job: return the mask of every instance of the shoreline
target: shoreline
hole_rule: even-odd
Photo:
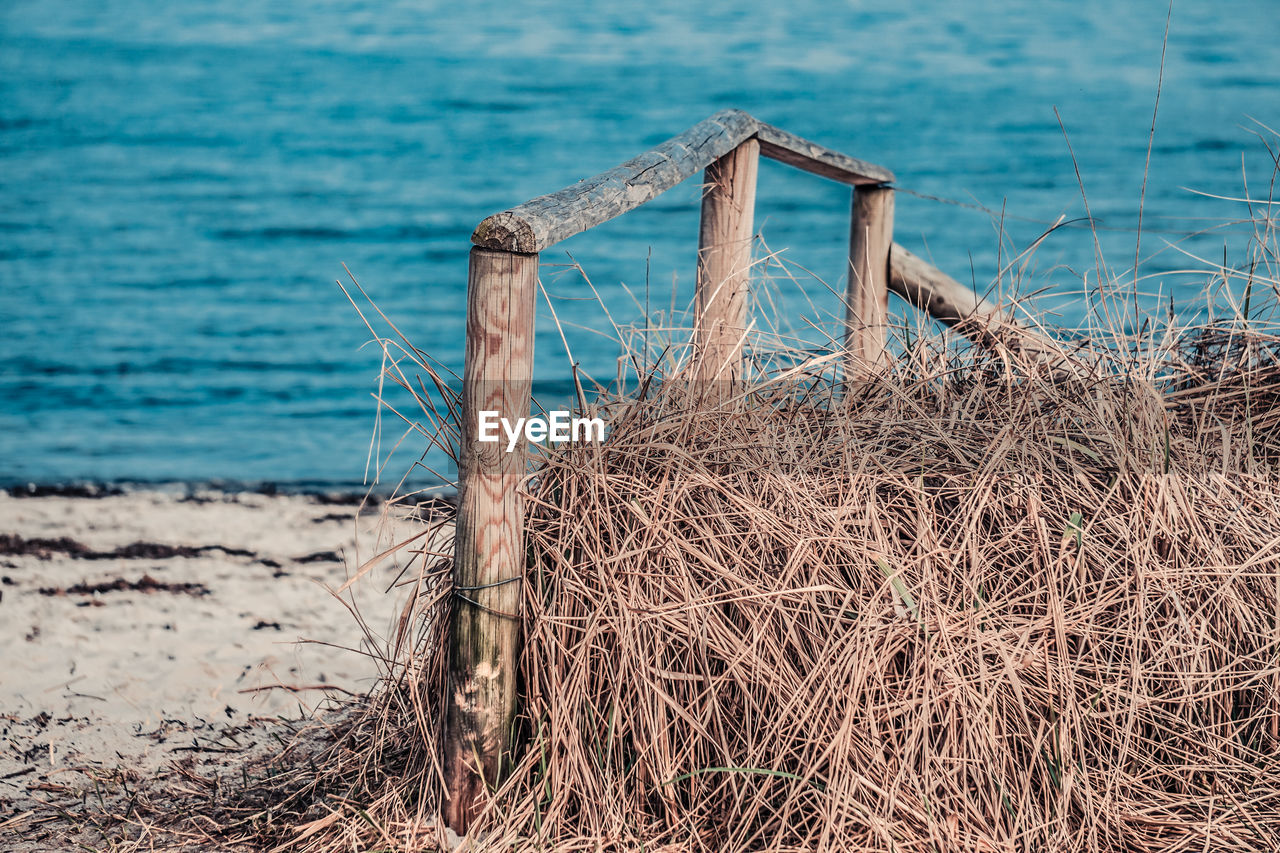
[[[228,496],[240,495],[291,496],[310,498],[324,504],[338,506],[381,505],[393,497],[393,487],[377,486],[371,487],[352,482],[288,481],[163,480],[159,481],[131,480],[106,481],[92,480],[30,481],[0,477],[0,493],[16,499],[51,497],[95,499],[139,493],[155,493],[181,496],[186,500],[199,501],[211,495]],[[405,506],[416,506],[431,502],[439,502],[456,507],[456,486],[450,482],[402,487],[395,503]]]

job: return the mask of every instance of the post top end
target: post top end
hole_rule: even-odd
[[[524,218],[508,210],[490,216],[483,220],[474,231],[471,240],[474,245],[490,249],[533,254],[539,251],[538,240],[532,225]]]

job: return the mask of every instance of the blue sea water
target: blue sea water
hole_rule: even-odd
[[[897,238],[957,277],[985,286],[1009,246],[1026,247],[1059,215],[1083,216],[1077,166],[1106,256],[1118,267],[1130,266],[1166,20],[1165,2],[1018,3],[1013,0],[695,4],[685,2],[493,3],[6,0],[0,7],[0,481],[144,480],[352,484],[364,478],[381,354],[337,285],[345,262],[388,316],[422,349],[460,370],[468,235],[483,216],[608,168],[724,107],[739,107],[790,131],[894,169],[904,190],[966,202],[970,208],[899,193]],[[1190,192],[1240,196],[1244,168],[1265,188],[1272,163],[1252,130],[1280,125],[1280,32],[1273,0],[1176,0],[1146,194],[1144,253],[1154,274],[1190,265],[1164,242],[1242,215],[1241,206]],[[690,299],[699,188],[687,184],[637,212],[560,246],[585,268],[615,320],[632,321],[641,313],[625,289],[663,303]],[[767,162],[761,168],[757,221],[769,246],[835,284],[844,266],[848,189]],[[1054,288],[1066,320],[1081,309],[1067,294],[1095,262],[1091,232],[1079,228],[1056,232],[1037,253],[1036,285]],[[608,321],[579,276],[543,270],[562,323],[603,329]],[[575,359],[608,376],[617,347],[604,337],[570,327]],[[542,320],[537,378],[552,382],[567,370],[557,332]],[[1214,232],[1183,244],[1212,258],[1234,239]],[[1004,251],[991,216],[971,206],[1008,211]],[[1192,284],[1170,272],[1166,290],[1190,298]]]

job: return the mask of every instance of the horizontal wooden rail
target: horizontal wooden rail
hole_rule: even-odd
[[[474,245],[488,249],[535,254],[559,242],[634,209],[711,165],[747,140],[758,138],[762,155],[840,182],[853,185],[880,184],[895,180],[890,170],[840,154],[760,122],[742,110],[724,110],[697,124],[693,128],[612,169],[487,218],[480,223],[471,237]]]
[[[1009,313],[896,243],[890,249],[888,288],[909,304],[985,346],[998,344],[1053,362],[1056,368],[1070,367],[1073,373],[1075,365],[1070,365],[1061,346],[1049,338],[1021,324]]]
[[[886,168],[838,153],[770,125],[760,122],[755,136],[759,140],[761,155],[837,182],[856,186],[860,185],[893,183],[895,175]]]

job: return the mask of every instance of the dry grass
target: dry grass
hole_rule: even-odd
[[[687,404],[679,382],[615,418],[611,445],[555,454],[538,474],[530,516],[531,566],[525,668],[532,746],[482,828],[517,846],[539,838],[558,847],[583,838],[623,847],[928,850],[1099,849],[1274,849],[1280,845],[1280,776],[1275,775],[1280,715],[1279,603],[1276,408],[1280,372],[1268,355],[1164,402],[1150,384],[1118,378],[1066,386],[1014,375],[990,363],[953,364],[919,353],[837,403],[819,387],[808,398],[790,384],[711,413]]]
[[[757,351],[755,377],[729,401],[713,407],[686,380],[688,364],[665,358],[636,393],[606,403],[612,430],[604,445],[566,446],[541,456],[527,483],[528,570],[525,591],[521,755],[471,831],[473,850],[1275,851],[1280,843],[1280,334],[1257,316],[1275,306],[1275,231],[1266,219],[1248,269],[1247,302],[1223,321],[1095,322],[1069,356],[1076,376],[1022,359],[1012,350],[981,351],[935,335],[903,334],[892,367],[854,382],[836,382],[829,359]],[[418,599],[401,621],[383,688],[351,717],[311,770],[295,770],[289,800],[263,798],[242,829],[300,851],[433,849],[448,842],[440,823],[439,729],[450,562],[446,545],[415,562]],[[418,392],[428,433],[448,445],[452,414]],[[415,391],[401,362],[429,368],[410,346],[389,368],[389,381]],[[1128,299],[1122,292],[1096,318]]]
[[[886,372],[837,395],[825,375],[760,385],[711,410],[675,375],[614,410],[609,442],[549,453],[530,482],[523,734],[530,744],[472,832],[481,849],[1128,850],[1272,850],[1280,846],[1280,436],[1278,338],[1238,327],[1206,329],[1166,345],[1159,364],[1108,362],[1120,349],[1089,347],[1102,380],[1065,380],[994,354],[945,352],[921,342]],[[435,559],[419,578],[424,594],[398,671],[343,749],[362,783],[328,802],[302,849],[428,848],[440,842],[436,760],[447,560]]]

